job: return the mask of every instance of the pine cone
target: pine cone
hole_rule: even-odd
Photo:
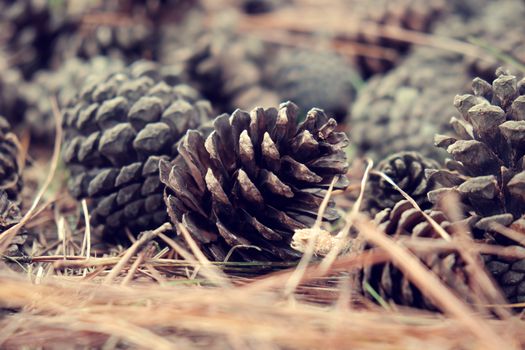
[[[10,67],[7,61],[7,57],[4,52],[0,48],[0,115],[6,118],[10,123],[17,124],[22,118],[23,109],[24,107],[23,102],[20,96],[20,86],[23,78],[18,69]]]
[[[362,22],[370,22],[374,24],[392,26],[420,32],[428,32],[432,29],[433,25],[447,9],[446,1],[405,0],[353,0],[346,3],[348,10],[357,21]],[[356,63],[365,76],[369,76],[373,74],[384,72],[393,67],[396,63],[395,61],[367,56],[358,56]],[[398,58],[410,48],[410,44],[407,42],[367,35],[366,33],[361,33],[357,35],[357,39],[360,43],[377,45],[386,48],[390,49],[399,54]]]
[[[0,234],[7,230],[18,223],[22,218],[21,214],[20,209],[16,201],[11,200],[9,194],[0,188]],[[27,238],[27,234],[23,230],[22,233],[17,234],[13,239],[11,243],[7,249],[3,254],[10,256],[19,256],[23,255],[23,246]]]
[[[406,151],[416,151],[429,158],[440,159],[445,155],[429,142],[435,133],[450,130],[447,117],[455,113],[449,101],[453,99],[453,92],[468,84],[470,77],[466,68],[461,64],[462,56],[427,48],[414,51],[402,64],[385,75],[372,78],[360,92],[351,110],[352,127],[350,132],[352,139],[358,147],[358,152],[377,160],[381,159],[395,152]]]
[[[347,179],[344,175],[348,166],[343,148],[349,143],[346,134],[335,131],[336,122],[326,116],[322,110],[312,109],[308,113],[305,121],[297,126],[298,107],[290,102],[280,104],[279,110],[256,108],[249,113],[238,109],[230,116],[224,114],[215,119],[213,132],[207,137],[196,131],[189,131],[180,144],[178,157],[171,163],[162,161],[160,165],[160,180],[166,185],[164,198],[172,221],[183,225],[200,245],[200,249],[211,259],[222,261],[235,246],[233,259],[248,261],[254,260],[263,261],[288,260],[298,258],[298,253],[289,247],[294,230],[309,227],[314,223],[320,205],[333,178],[338,178],[335,188],[345,188]],[[339,214],[330,206],[325,212],[324,219],[328,221],[336,220]]]
[[[433,181],[429,181],[425,176],[426,169],[437,169],[440,167],[438,163],[431,159],[427,158],[416,152],[400,152],[391,155],[380,162],[377,167],[377,171],[385,173],[423,209],[430,209],[431,205],[427,198],[427,193],[435,187]],[[404,198],[395,188],[380,176],[375,174],[371,174],[366,189],[363,209],[373,215],[386,208],[392,208]]]
[[[491,51],[481,58],[473,58],[467,55],[467,61],[470,65],[475,75],[479,76],[487,80],[492,80],[494,77],[494,72],[499,65],[506,64],[501,58],[503,56],[511,57],[519,62],[525,63],[525,43],[523,40],[525,33],[525,26],[522,21],[525,16],[525,3],[512,0],[508,1],[503,1],[493,2],[486,7],[483,16],[473,22],[469,27],[470,37],[477,41],[474,43],[482,46]],[[500,53],[495,55],[494,50]]]
[[[6,192],[12,200],[16,199],[22,186],[22,179],[21,174],[22,166],[20,165],[19,154],[19,144],[18,140],[14,134],[10,132],[10,126],[6,119],[0,116],[0,190]]]
[[[346,115],[347,106],[353,101],[356,94],[355,84],[360,80],[359,74],[346,62],[335,53],[300,50],[282,50],[266,75],[267,84],[274,89],[282,100],[292,100],[307,109],[317,107],[322,109],[337,120],[342,120]]]
[[[267,51],[264,45],[259,41],[244,38],[234,33],[230,29],[218,28],[204,32],[199,29],[195,33],[194,24],[190,17],[189,28],[185,29],[190,33],[181,36],[179,27],[165,27],[162,46],[161,61],[166,64],[180,66],[182,71],[188,72],[188,79],[205,97],[209,99],[218,111],[230,113],[234,108],[251,109],[258,105],[270,106],[278,103],[278,96],[263,84],[263,66],[266,60]]]
[[[156,29],[153,20],[147,17],[146,9],[142,6],[126,6],[118,1],[105,1],[94,4],[88,3],[82,4],[80,11],[68,13],[70,21],[68,30],[63,32],[55,41],[53,51],[53,66],[58,67],[65,61],[71,58],[77,57],[88,59],[98,56],[108,56],[128,62],[143,58],[153,59],[156,51]]]
[[[441,187],[429,193],[429,200],[436,204],[444,194],[452,192],[459,194],[466,213],[479,218],[473,226],[478,238],[505,245],[514,244],[495,232],[498,228],[492,225],[498,224],[509,227],[520,233],[525,233],[525,78],[520,80],[501,69],[496,72],[497,77],[491,84],[479,78],[472,80],[474,94],[457,95],[453,103],[461,114],[459,118],[453,117],[451,121],[459,137],[455,138],[441,135],[436,136],[437,145],[446,149],[453,159],[447,162],[447,169],[429,172],[429,179],[434,181]],[[491,257],[488,267],[502,287],[510,301],[525,300],[525,273],[522,268],[523,261],[508,261]]]
[[[5,43],[5,47],[8,55],[13,62],[26,78],[30,77],[36,70],[47,66],[52,52],[50,44],[61,31],[65,29],[66,25],[66,19],[61,12],[62,6],[51,6],[51,2],[47,1],[21,0],[4,0],[0,2],[0,42]]]
[[[92,79],[96,76],[106,75],[123,69],[124,66],[121,60],[100,56],[87,61],[83,61],[77,58],[68,59],[58,70],[42,70],[36,73],[31,81],[22,85],[21,93],[24,104],[26,107],[25,116],[25,120],[31,131],[32,136],[38,140],[51,143],[54,139],[55,122],[51,103],[53,98],[57,98],[58,107],[62,108],[68,105],[75,96],[76,91],[80,89],[87,78]]]
[[[103,225],[104,232],[119,232],[127,226],[136,235],[143,230],[153,228],[167,221],[166,211],[162,204],[162,190],[157,173],[159,159],[171,159],[177,154],[176,143],[188,129],[197,127],[209,117],[210,107],[207,101],[199,100],[198,92],[185,85],[176,85],[176,77],[170,76],[169,67],[163,70],[151,62],[139,61],[120,73],[115,73],[101,79],[88,80],[80,91],[78,101],[64,112],[65,141],[63,157],[71,172],[70,191],[76,198],[90,198],[92,222],[95,226]]]
[[[429,199],[436,204],[444,193],[455,192],[459,194],[466,209],[475,213],[483,218],[476,226],[481,229],[487,229],[493,221],[508,226],[525,215],[525,86],[525,79],[519,79],[501,69],[495,74],[499,77],[491,84],[479,78],[473,80],[473,94],[457,95],[453,103],[461,114],[459,118],[453,117],[451,121],[458,135],[457,138],[440,135],[436,135],[436,144],[440,147],[445,148],[454,160],[448,162],[448,169],[430,173],[430,179],[434,179],[442,188],[429,193]]]
[[[359,283],[365,296],[373,300],[373,295],[369,291],[368,285],[385,300],[396,304],[426,309],[435,310],[435,305],[415,286],[409,280],[393,263],[378,264],[365,267],[359,275]],[[407,237],[430,238],[440,239],[440,235],[433,228],[420,211],[414,209],[408,201],[402,200],[392,208],[385,209],[376,215],[375,221],[379,228],[389,235],[395,238]],[[469,300],[470,291],[469,280],[465,268],[465,264],[456,253],[431,253],[421,258],[422,262],[431,270],[450,288],[462,299]],[[446,230],[452,236],[454,226],[449,222],[444,214],[437,210],[429,210],[425,212]]]

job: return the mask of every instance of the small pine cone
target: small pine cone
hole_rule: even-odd
[[[0,116],[0,191],[5,191],[9,197],[9,199],[13,200],[17,198],[22,186],[22,181],[21,172],[22,168],[19,157],[20,146],[18,140],[14,134],[10,132],[10,126],[6,119]]]
[[[189,131],[180,144],[178,157],[172,162],[160,162],[160,180],[166,185],[164,198],[172,221],[183,225],[199,245],[201,250],[211,259],[222,261],[235,246],[233,259],[247,261],[271,261],[296,259],[299,253],[290,248],[290,242],[295,230],[310,227],[315,221],[319,207],[333,178],[337,179],[335,188],[343,189],[347,181],[344,175],[348,166],[343,148],[349,143],[346,134],[335,131],[337,123],[318,109],[310,109],[304,122],[297,126],[298,107],[290,102],[280,104],[279,110],[257,108],[249,112],[237,110],[230,116],[225,114],[214,119],[214,131],[206,138],[198,131]],[[339,217],[331,204],[324,213],[324,220],[335,221]]]
[[[359,283],[365,296],[374,299],[367,287],[369,286],[386,301],[401,305],[433,310],[435,306],[392,262],[364,267],[359,276]],[[375,221],[379,229],[396,239],[403,237],[431,238],[440,239],[440,235],[433,228],[420,211],[416,210],[407,200],[399,201],[393,208],[386,209],[376,214]],[[462,299],[469,300],[470,290],[469,279],[465,269],[465,264],[457,253],[444,252],[429,254],[422,257],[422,262],[440,278],[442,282],[450,288]],[[450,223],[442,212],[435,210],[427,210],[426,213],[448,232],[452,236],[454,225]]]
[[[0,234],[17,224],[21,220],[22,216],[17,202],[11,199],[7,192],[1,189],[0,190]],[[8,256],[19,256],[23,255],[23,246],[27,238],[27,232],[23,231],[14,237],[4,254]]]
[[[176,77],[170,76],[168,66],[165,72],[152,62],[138,61],[122,72],[112,74],[101,79],[89,79],[80,91],[77,101],[64,111],[65,139],[63,157],[71,172],[69,189],[76,198],[91,198],[92,225],[102,225],[105,232],[119,232],[126,227],[136,234],[164,223],[168,220],[162,199],[162,189],[158,176],[158,165],[160,159],[172,159],[177,153],[176,143],[188,129],[196,128],[209,117],[211,107],[207,101],[200,100],[197,91],[185,85],[176,85]]]
[[[317,107],[322,109],[337,120],[343,120],[346,115],[348,105],[354,100],[356,93],[355,86],[360,79],[359,74],[346,62],[339,56],[333,53],[302,50],[282,50],[266,75],[267,85],[272,86],[282,100],[291,100],[306,109]]]
[[[61,12],[62,6],[52,6],[51,1],[17,0],[2,0],[0,3],[0,41],[5,47],[7,53],[15,65],[23,74],[25,78],[29,78],[33,73],[39,69],[47,66],[52,52],[52,43],[54,39],[66,26],[66,18]]]
[[[435,159],[444,158],[444,153],[429,142],[435,133],[451,130],[447,118],[455,112],[450,102],[453,98],[453,91],[466,87],[471,79],[465,66],[461,64],[461,55],[451,54],[427,48],[414,51],[403,63],[385,75],[372,78],[361,91],[351,109],[350,116],[352,121],[351,138],[355,143],[360,154],[379,160],[395,152],[406,151],[416,151],[425,156]]]
[[[377,171],[382,172],[388,176],[405,192],[413,199],[414,199],[423,210],[430,209],[431,204],[427,198],[427,193],[435,187],[433,183],[426,178],[425,173],[426,169],[440,169],[439,164],[434,160],[427,158],[416,152],[400,152],[391,155],[380,162],[377,167]],[[373,215],[386,208],[392,208],[404,198],[394,187],[379,175],[371,173],[366,189],[363,209]]]
[[[68,59],[58,70],[42,70],[36,73],[30,82],[22,84],[22,86],[20,94],[26,109],[25,114],[25,122],[29,126],[32,137],[39,141],[51,143],[54,139],[55,123],[52,106],[52,99],[57,98],[58,107],[62,108],[67,106],[75,96],[76,91],[80,89],[87,78],[91,79],[95,76],[108,75],[124,68],[123,62],[117,59],[111,59],[103,56],[99,56],[88,61],[84,61],[77,58]]]
[[[166,64],[180,66],[182,71],[188,72],[188,79],[219,111],[230,113],[234,108],[251,109],[259,105],[267,107],[277,104],[279,100],[276,94],[263,84],[263,64],[267,59],[267,49],[261,41],[244,38],[234,33],[230,29],[217,28],[212,31],[191,33],[193,23],[189,23],[189,33],[180,38],[180,27],[166,27],[163,32],[163,42],[161,46],[161,61]]]

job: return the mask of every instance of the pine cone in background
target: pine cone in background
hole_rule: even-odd
[[[496,73],[497,78],[491,84],[479,78],[473,80],[472,87],[474,94],[457,95],[453,103],[461,114],[459,118],[453,117],[451,121],[457,133],[457,138],[440,135],[436,136],[436,144],[440,147],[445,148],[453,159],[447,162],[448,169],[429,172],[429,179],[435,181],[442,188],[429,192],[429,200],[437,204],[444,194],[451,192],[458,193],[465,210],[470,216],[478,218],[472,228],[483,232],[477,237],[488,241],[506,245],[513,244],[510,240],[497,233],[498,226],[508,227],[520,233],[525,233],[525,77],[520,80],[502,69],[498,69]],[[510,301],[525,300],[525,272],[521,267],[524,261],[511,263],[493,259],[488,266],[504,289]],[[515,264],[518,271],[511,272]]]
[[[504,64],[509,64],[500,56],[507,56],[525,64],[525,42],[523,39],[525,35],[525,23],[523,19],[525,16],[525,3],[514,0],[504,1],[493,2],[486,7],[482,17],[476,20],[469,26],[470,38],[475,45],[479,45],[485,48],[488,52],[482,59],[478,58],[467,58],[467,62],[470,64],[475,76],[479,76],[486,80],[492,80],[494,77],[494,72],[499,65]]]
[[[361,287],[362,293],[370,299],[374,299],[369,290],[368,285],[386,301],[401,305],[426,309],[435,310],[434,304],[415,286],[409,280],[392,262],[377,264],[365,267],[358,276],[359,280],[357,284]],[[374,220],[380,230],[396,239],[406,236],[406,238],[431,238],[440,239],[440,235],[433,228],[420,211],[416,209],[406,200],[402,200],[392,208],[385,209],[377,214]],[[444,252],[440,253],[430,253],[420,258],[422,262],[440,278],[442,282],[454,291],[460,298],[468,301],[471,294],[468,275],[465,268],[465,264],[457,253]],[[438,210],[427,210],[426,213],[439,224],[451,236],[454,232],[454,224],[450,223],[445,215]]]
[[[25,120],[31,131],[32,136],[39,141],[53,143],[55,124],[51,102],[56,96],[59,109],[60,108],[67,106],[71,101],[84,82],[88,77],[91,79],[95,76],[105,75],[122,70],[124,66],[123,62],[117,59],[111,59],[103,56],[99,56],[88,61],[84,61],[77,58],[73,58],[68,60],[56,70],[42,70],[36,73],[30,82],[24,83],[21,89],[21,93],[25,107]]]
[[[87,59],[103,55],[129,62],[142,58],[154,59],[156,48],[156,28],[151,19],[146,16],[145,9],[140,6],[124,7],[117,1],[106,1],[102,2],[85,3],[77,7],[72,6],[68,15],[70,22],[70,28],[57,38],[53,51],[53,66],[58,67],[70,58],[77,57]]]
[[[48,65],[52,50],[51,42],[67,27],[66,18],[62,11],[62,6],[52,6],[52,1],[16,0],[4,0],[0,2],[0,43],[4,48],[14,66],[20,70],[26,78],[30,77],[35,71]]]
[[[345,10],[358,20],[362,22],[369,22],[380,25],[387,25],[420,32],[429,32],[437,21],[448,10],[446,1],[408,0],[352,0],[345,3]],[[391,68],[396,63],[388,60],[367,56],[358,56],[356,62],[364,76],[368,77],[373,74],[384,72]],[[410,44],[404,41],[400,41],[392,39],[380,38],[363,33],[356,36],[359,43],[366,44],[371,44],[386,48],[395,50],[400,56],[410,48]]]
[[[23,102],[20,96],[20,86],[23,80],[23,78],[18,69],[9,67],[5,54],[0,48],[0,115],[6,118],[10,123],[17,124],[22,118]]]
[[[258,105],[271,106],[278,103],[278,96],[263,85],[263,77],[262,66],[268,58],[265,46],[259,41],[241,37],[227,28],[212,28],[203,33],[201,27],[197,33],[190,28],[185,30],[191,32],[186,35],[181,35],[179,27],[165,27],[161,57],[163,63],[181,67],[181,71],[187,72],[189,81],[209,100],[218,111],[229,113],[235,108],[251,109]],[[189,19],[189,25],[194,26],[197,21]]]
[[[356,93],[356,86],[361,80],[359,73],[339,56],[328,51],[324,52],[301,50],[282,49],[266,74],[266,84],[274,89],[281,100],[292,100],[307,110],[314,107],[320,108],[340,122],[345,118],[348,106],[354,100]]]
[[[465,66],[461,64],[461,55],[425,48],[421,48],[416,50],[401,64],[385,75],[372,78],[360,92],[351,109],[350,116],[352,123],[350,134],[357,147],[358,154],[368,156],[378,161],[394,152],[407,151],[419,151],[422,155],[435,159],[440,159],[444,157],[443,153],[429,142],[435,133],[450,130],[448,119],[455,112],[450,102],[453,98],[454,91],[461,90],[462,86],[467,86],[470,77]]]
[[[18,223],[22,217],[18,203],[10,198],[10,196],[4,190],[0,189],[0,234],[7,230]],[[23,246],[27,238],[27,234],[23,232],[16,235],[11,242],[11,243],[3,254],[9,256],[19,256],[23,255]]]
[[[290,241],[295,229],[310,227],[315,221],[319,207],[333,178],[338,178],[335,188],[341,189],[346,186],[347,159],[343,149],[349,143],[346,134],[334,131],[338,124],[320,109],[309,110],[305,121],[297,125],[298,107],[290,102],[280,104],[279,110],[256,108],[249,113],[237,109],[231,116],[224,114],[214,120],[214,131],[207,137],[196,131],[189,131],[180,144],[178,157],[171,163],[162,161],[160,167],[161,181],[166,185],[165,200],[171,218],[174,223],[181,222],[200,246],[201,250],[212,259],[222,262],[229,252],[236,246],[232,260],[257,261],[289,260],[297,258],[299,253],[290,248]],[[325,212],[324,220],[333,221],[339,217],[332,204]]]
[[[426,169],[439,169],[440,165],[434,160],[427,158],[416,152],[398,152],[384,159],[377,165],[376,170],[384,173],[388,176],[420,206],[423,210],[430,209],[431,205],[427,198],[427,193],[435,187],[433,181],[429,181],[425,176]],[[396,189],[379,175],[371,174],[367,184],[364,198],[363,209],[373,215],[384,209],[391,208],[404,198]]]
[[[18,140],[14,134],[10,132],[10,125],[5,118],[0,116],[0,190],[4,192],[13,200],[17,198],[22,186],[22,179],[21,175],[22,167],[20,164],[19,154],[20,148]]]
[[[69,186],[71,193],[77,198],[90,198],[92,222],[94,226],[103,225],[104,232],[115,235],[127,227],[136,235],[143,230],[153,228],[167,221],[158,174],[159,159],[172,159],[177,153],[176,143],[188,129],[196,128],[209,117],[211,107],[207,101],[203,101],[195,90],[186,85],[177,85],[177,76],[172,76],[169,67],[158,67],[154,62],[138,61],[122,72],[112,74],[101,79],[92,79],[85,82],[76,102],[64,111],[65,142],[63,156],[71,174]]]
[[[291,0],[240,0],[241,7],[245,13],[249,14],[254,15],[265,13],[272,12],[290,4]]]

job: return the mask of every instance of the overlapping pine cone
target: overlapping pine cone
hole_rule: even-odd
[[[22,186],[22,178],[21,174],[22,168],[20,157],[20,145],[18,139],[10,130],[10,125],[5,118],[0,116],[0,190],[5,192],[9,197],[9,199],[14,200],[17,198]]]
[[[198,93],[187,85],[177,84],[178,77],[170,74],[170,67],[160,67],[150,61],[138,61],[121,72],[111,74],[103,78],[88,80],[80,91],[77,99],[64,113],[65,139],[63,157],[70,171],[70,191],[77,198],[88,198],[90,202],[92,225],[102,226],[104,232],[115,236],[126,228],[136,235],[146,229],[154,228],[168,220],[162,198],[162,188],[158,175],[159,159],[173,159],[177,153],[177,142],[187,130],[196,128],[209,117],[211,108],[208,101],[201,100]]]
[[[395,152],[406,151],[416,151],[425,156],[435,159],[443,159],[444,153],[429,142],[436,132],[450,131],[448,119],[455,112],[450,103],[456,91],[467,85],[471,78],[462,60],[461,55],[428,48],[421,48],[416,50],[402,63],[384,76],[378,76],[370,79],[367,84],[360,92],[355,102],[351,107],[350,116],[352,123],[350,133],[351,138],[356,145],[358,153],[379,160]]]
[[[265,45],[260,41],[243,37],[233,32],[232,28],[213,27],[205,32],[194,28],[193,17],[189,17],[184,31],[178,26],[173,27],[167,26],[163,32],[163,42],[161,46],[161,61],[166,64],[179,66],[182,72],[186,72],[189,80],[205,97],[209,99],[217,110],[229,113],[236,108],[251,109],[258,105],[267,107],[276,105],[279,100],[276,93],[264,84],[263,66],[268,59]]]
[[[314,107],[320,108],[340,122],[347,115],[347,108],[354,100],[356,93],[355,85],[361,79],[358,72],[351,68],[350,64],[337,54],[325,51],[282,49],[267,70],[265,77],[265,84],[271,87],[278,95],[281,100],[292,100],[307,110]]]
[[[427,158],[416,152],[398,152],[384,159],[377,165],[376,170],[387,175],[423,209],[430,209],[431,205],[427,198],[427,193],[431,190],[435,188],[433,181],[429,181],[425,175],[425,171],[429,169],[440,169],[439,163],[431,159]],[[392,208],[404,197],[394,187],[378,174],[371,173],[366,189],[362,209],[373,215],[384,209]]]
[[[31,132],[32,137],[38,141],[52,143],[54,139],[55,119],[53,114],[52,101],[55,97],[59,108],[67,106],[75,96],[76,92],[80,89],[87,78],[92,79],[96,76],[105,75],[122,70],[124,66],[123,62],[118,59],[113,59],[103,56],[98,56],[86,61],[76,58],[67,59],[57,70],[42,70],[36,73],[30,81],[22,84],[20,93],[24,106],[24,119]]]
[[[11,199],[7,192],[1,189],[0,190],[0,234],[4,232],[18,223],[22,217],[18,202],[15,200]],[[10,257],[23,255],[23,246],[27,238],[27,234],[23,232],[15,236],[3,254]]]
[[[152,19],[148,17],[147,6],[138,6],[139,2],[130,7],[123,1],[104,1],[102,2],[86,2],[71,8],[66,16],[70,18],[68,30],[57,37],[54,43],[52,62],[54,67],[59,67],[61,63],[71,58],[76,57],[87,59],[102,55],[107,56],[129,62],[142,58],[153,59],[156,51],[156,28]]]
[[[52,6],[51,1],[17,0],[4,0],[0,2],[0,46],[4,47],[8,55],[14,66],[20,70],[26,78],[30,77],[36,70],[47,66],[52,53],[53,41],[67,26],[67,21],[63,15],[62,10],[64,6]]]
[[[357,275],[358,279],[357,284],[364,295],[371,299],[375,298],[370,288],[384,300],[395,304],[433,310],[436,309],[435,304],[424,295],[416,286],[412,284],[407,276],[392,263],[388,263],[371,265],[366,267]],[[380,230],[396,239],[405,238],[428,238],[441,239],[440,234],[433,228],[420,211],[416,209],[406,200],[402,200],[393,207],[385,209],[376,215],[375,222]],[[471,293],[469,277],[465,268],[465,263],[456,252],[441,252],[439,253],[431,253],[421,256],[421,260],[427,268],[437,275],[444,284],[450,288],[462,299],[469,301]],[[444,213],[438,210],[426,210],[425,212],[433,219],[450,235],[454,235],[454,225],[450,222]]]
[[[525,13],[525,3],[513,0],[490,2],[486,7],[481,18],[474,20],[469,27],[469,35],[474,44],[479,45],[492,52],[496,51],[497,53],[488,54],[480,58],[467,57],[467,61],[470,65],[475,75],[479,76],[486,80],[492,80],[494,77],[494,72],[498,66],[504,63],[502,56],[514,59],[521,63],[525,63],[525,43],[523,40],[525,33],[525,24],[523,20]]]
[[[505,245],[517,244],[497,232],[506,227],[521,233],[525,233],[525,78],[520,79],[499,68],[496,72],[497,77],[491,84],[479,78],[474,79],[472,83],[473,94],[457,95],[453,102],[460,113],[460,117],[453,117],[451,121],[458,137],[438,135],[435,140],[438,146],[446,149],[452,158],[447,163],[447,169],[429,172],[429,178],[437,182],[440,188],[429,193],[430,202],[437,203],[446,194],[451,192],[459,195],[465,212],[472,217],[478,217],[472,229],[479,231],[478,238]],[[525,300],[525,271],[519,267],[524,262],[502,261],[493,258],[488,266],[506,293],[509,301]]]
[[[310,227],[315,221],[319,207],[332,180],[336,178],[335,189],[346,188],[347,180],[344,175],[348,167],[346,156],[343,149],[348,143],[346,134],[335,131],[337,123],[321,110],[313,109],[308,112],[305,121],[297,125],[298,107],[289,101],[276,108],[255,108],[250,113],[237,109],[231,116],[224,114],[214,120],[214,131],[206,137],[197,131],[189,131],[180,144],[178,157],[172,162],[161,161],[160,176],[165,186],[165,200],[171,220],[175,223],[181,223],[208,257],[214,260],[223,261],[233,249],[232,260],[253,261],[295,260],[300,254],[289,246],[295,230]],[[324,220],[333,221],[339,217],[331,203],[324,214]]]
[[[20,94],[20,87],[23,77],[17,68],[10,67],[6,53],[0,49],[0,115],[7,119],[10,123],[17,124],[22,118],[23,103]]]

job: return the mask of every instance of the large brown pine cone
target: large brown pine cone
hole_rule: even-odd
[[[297,258],[299,253],[289,247],[294,230],[310,227],[314,222],[320,205],[333,178],[338,179],[334,188],[345,188],[347,180],[344,175],[348,167],[346,156],[343,149],[348,143],[347,135],[335,131],[336,122],[319,109],[309,110],[305,121],[297,125],[298,107],[290,102],[280,104],[279,110],[272,108],[268,109],[256,108],[249,113],[238,109],[231,116],[224,114],[215,119],[213,132],[206,138],[199,131],[189,131],[180,144],[178,157],[172,162],[161,162],[160,169],[161,180],[165,185],[165,201],[173,223],[182,223],[208,257],[220,261],[224,260],[230,250],[235,247],[233,260],[287,260]],[[325,212],[324,219],[328,221],[336,220],[338,215],[331,204]]]
[[[386,301],[401,305],[434,310],[436,306],[391,262],[381,264],[377,264],[365,267],[359,275],[359,284],[365,296],[374,299],[374,295],[370,293],[370,287],[382,298]],[[379,228],[389,235],[396,239],[405,237],[430,238],[441,239],[439,234],[433,228],[420,211],[415,209],[407,200],[402,200],[392,208],[385,209],[376,215],[375,221]],[[450,288],[461,298],[468,300],[470,295],[469,278],[465,269],[465,264],[458,254],[447,252],[441,253],[430,253],[421,257],[423,263],[431,270]],[[450,223],[445,215],[438,210],[428,210],[425,212],[446,230],[449,235],[454,235],[454,225]]]
[[[16,199],[22,186],[22,179],[21,175],[22,167],[20,163],[20,146],[18,140],[14,134],[10,132],[10,125],[4,118],[0,116],[0,190],[6,192],[10,199]]]
[[[92,225],[102,225],[106,232],[119,233],[126,227],[136,234],[164,223],[167,217],[162,198],[162,189],[158,175],[158,164],[160,159],[173,159],[177,153],[177,142],[188,129],[196,128],[209,117],[211,107],[207,101],[203,101],[195,90],[186,85],[176,85],[177,77],[170,75],[169,67],[160,67],[149,61],[139,61],[122,71],[99,79],[92,79],[85,82],[78,96],[78,100],[65,110],[64,119],[65,139],[63,157],[71,173],[70,190],[76,198],[89,198],[91,202]]]
[[[343,120],[347,113],[347,108],[354,100],[356,93],[356,86],[361,79],[358,72],[350,64],[334,53],[328,52],[301,50],[288,50],[282,49],[270,66],[265,76],[266,84],[274,89],[281,100],[292,100],[307,110],[316,107],[322,109],[337,120]]]
[[[56,97],[59,108],[66,107],[75,96],[76,92],[80,89],[87,78],[91,79],[95,76],[108,75],[123,69],[124,65],[122,61],[102,56],[99,56],[87,61],[84,61],[77,58],[68,59],[59,69],[53,70],[42,70],[36,73],[30,82],[23,83],[20,92],[25,108],[24,118],[26,123],[30,129],[32,136],[37,140],[51,143],[54,139],[55,122],[53,114],[52,104],[52,100]]]
[[[473,230],[480,232],[476,235],[481,239],[506,245],[515,243],[497,233],[500,226],[509,227],[520,233],[525,233],[525,79],[519,79],[500,68],[496,73],[497,77],[492,84],[476,77],[473,82],[474,94],[458,95],[453,102],[460,113],[460,117],[454,117],[451,121],[459,137],[452,137],[440,135],[436,136],[437,145],[446,149],[453,159],[447,162],[447,169],[429,172],[429,178],[435,180],[440,188],[429,193],[429,199],[436,204],[444,194],[451,192],[459,194],[465,212],[469,215],[480,218],[473,225]],[[489,269],[493,273],[511,301],[525,300],[525,273],[521,267],[524,262],[508,261],[492,258]]]
[[[431,190],[435,188],[434,183],[426,178],[425,173],[426,169],[437,169],[441,166],[434,160],[427,158],[416,152],[398,152],[384,159],[377,165],[376,170],[387,175],[423,209],[430,209],[431,204],[427,198],[427,193]],[[388,208],[392,208],[404,198],[395,188],[378,174],[371,174],[368,181],[365,193],[363,209],[373,215],[382,210]]]

